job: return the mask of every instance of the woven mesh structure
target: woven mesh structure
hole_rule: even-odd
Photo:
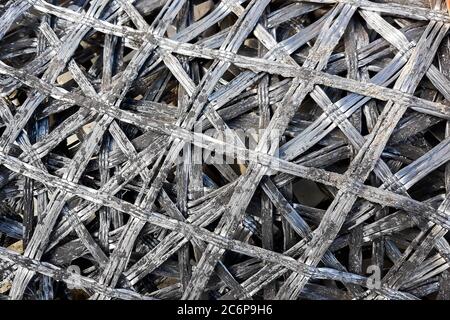
[[[10,299],[450,299],[450,246],[448,242],[450,190],[450,51],[448,2],[437,0],[291,0],[11,0],[0,5],[0,298]]]

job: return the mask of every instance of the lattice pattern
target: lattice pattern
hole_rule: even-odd
[[[0,6],[0,189],[0,298],[17,299],[387,299],[450,298],[450,248],[446,234],[449,228],[450,144],[450,42],[448,36],[450,18],[445,1],[367,0],[12,0]]]

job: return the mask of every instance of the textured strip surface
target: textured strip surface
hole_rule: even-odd
[[[0,299],[425,299],[450,299],[449,191],[450,129],[450,78],[449,1],[357,0],[68,0],[11,0],[0,7]]]

